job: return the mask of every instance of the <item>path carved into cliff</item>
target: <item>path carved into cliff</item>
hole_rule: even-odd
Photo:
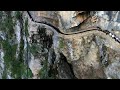
[[[82,30],[76,31],[78,32],[65,33],[58,29],[58,28],[47,22],[41,21],[37,22],[39,21],[35,21],[29,11],[27,11],[28,14],[30,19],[35,23],[37,23],[41,24],[46,25],[51,28],[54,28],[52,30],[54,33],[54,35],[52,36],[57,37],[61,37],[61,38],[73,40],[74,39],[79,39],[80,37],[92,35],[93,34],[101,37],[106,39],[106,42],[110,45],[106,45],[111,48],[112,46],[112,49],[119,51],[120,51],[119,49],[120,47],[120,40],[116,35],[112,33],[107,30],[103,30],[99,27],[94,27],[86,28]]]

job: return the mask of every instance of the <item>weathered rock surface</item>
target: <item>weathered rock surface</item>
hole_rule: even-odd
[[[0,26],[0,78],[11,79],[17,79],[15,78],[24,79],[28,78],[39,79],[120,79],[120,68],[119,70],[120,62],[120,44],[114,40],[111,36],[97,30],[95,31],[86,32],[72,35],[65,35],[61,34],[51,27],[45,24],[42,24],[31,21],[30,17],[26,11],[22,12],[16,11],[0,11],[0,21],[1,19]],[[29,11],[35,21],[46,22],[58,28],[62,32],[67,33],[71,33],[80,31],[83,29],[94,26],[94,27],[98,26],[104,30],[108,30],[113,33],[120,38],[120,15],[119,11],[96,11],[92,12],[84,11]]]
[[[112,40],[108,40],[110,39],[110,37],[105,40],[106,38],[105,36],[104,38],[97,34],[89,35],[89,32],[88,35],[84,36],[80,38],[76,36],[74,39],[69,39],[69,37],[66,39],[62,39],[63,41],[64,46],[61,48],[61,52],[65,55],[69,63],[72,65],[74,73],[75,76],[80,79],[87,79],[111,78],[119,78],[119,62],[118,64],[115,62],[118,62],[120,59],[119,55],[120,51],[116,52],[116,50],[119,50],[120,46],[116,47],[115,41],[114,43]],[[108,17],[106,18],[114,17],[114,12],[107,12],[110,14],[105,14],[108,13],[103,11],[103,16],[98,15],[102,13],[102,11],[98,12],[95,14],[95,18],[97,14],[98,16],[96,22],[91,23],[88,21],[87,21],[83,24],[82,24],[81,28],[92,26],[98,26],[102,28],[104,30],[109,30],[117,35],[119,37],[120,34],[116,34],[119,33],[119,28],[115,28],[119,26],[118,17],[118,12],[116,12],[115,17],[116,15],[116,20],[113,20],[113,22],[110,18],[109,21],[105,18]],[[112,26],[110,28],[110,24],[109,26],[107,26],[108,24],[107,23],[111,24],[112,21]],[[110,52],[114,52],[115,53],[110,53]],[[115,49],[115,47],[118,48],[116,49]],[[113,57],[111,56],[116,55]],[[106,22],[105,22],[106,20],[108,21]],[[115,59],[116,57],[117,59],[117,60]],[[113,61],[114,59],[115,61]],[[113,68],[113,72],[112,70]],[[114,29],[114,32],[113,31]]]

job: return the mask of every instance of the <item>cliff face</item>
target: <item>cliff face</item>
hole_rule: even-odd
[[[120,17],[119,11],[96,11],[92,12],[82,11],[30,11],[31,18],[26,11],[1,11],[0,14],[0,71],[0,78],[11,79],[18,79],[16,78],[24,79],[28,78],[39,79],[98,79],[102,78],[111,79],[119,79],[120,77],[119,60],[120,62],[120,43],[115,40],[114,36],[95,30],[91,29],[91,31],[80,33],[83,29],[94,27],[100,27],[103,31],[106,30],[116,35],[115,37],[120,38],[120,27],[119,22],[120,24],[119,15]],[[69,33],[72,35],[65,35],[60,33],[61,32],[65,33]],[[45,24],[37,22],[44,22],[53,26],[51,26]],[[60,31],[59,33],[54,27],[58,28]],[[76,32],[79,34],[72,34]],[[31,20],[34,19],[34,21]]]
[[[27,49],[28,45],[27,39],[28,33],[28,19],[24,17],[23,12],[17,11],[1,11],[0,14],[0,20],[1,18],[0,27],[0,53],[1,69],[0,74],[1,72],[1,76],[0,78],[10,79],[15,78],[28,78],[32,77],[32,75],[31,71],[28,67],[27,65],[28,59],[28,53],[29,53]]]

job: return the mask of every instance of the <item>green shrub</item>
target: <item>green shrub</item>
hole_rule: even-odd
[[[59,48],[63,48],[64,46],[64,40],[63,39],[59,39]]]
[[[25,27],[25,34],[27,38],[29,35],[28,30],[28,17],[25,21],[24,29]]]

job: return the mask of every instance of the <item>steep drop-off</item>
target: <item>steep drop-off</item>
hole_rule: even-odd
[[[120,53],[120,42],[119,44],[120,32],[119,11],[80,11],[29,11],[30,15],[25,11],[0,11],[0,78],[3,79],[101,79],[105,78],[106,79],[119,79],[120,77],[119,69]],[[87,31],[86,29],[91,27],[99,27],[102,31],[98,29],[91,29]],[[31,20],[30,14],[33,18]],[[45,22],[43,23],[37,23],[39,22]],[[82,31],[84,28],[85,32]],[[59,31],[55,29],[59,29]],[[106,32],[109,31],[110,33]]]

